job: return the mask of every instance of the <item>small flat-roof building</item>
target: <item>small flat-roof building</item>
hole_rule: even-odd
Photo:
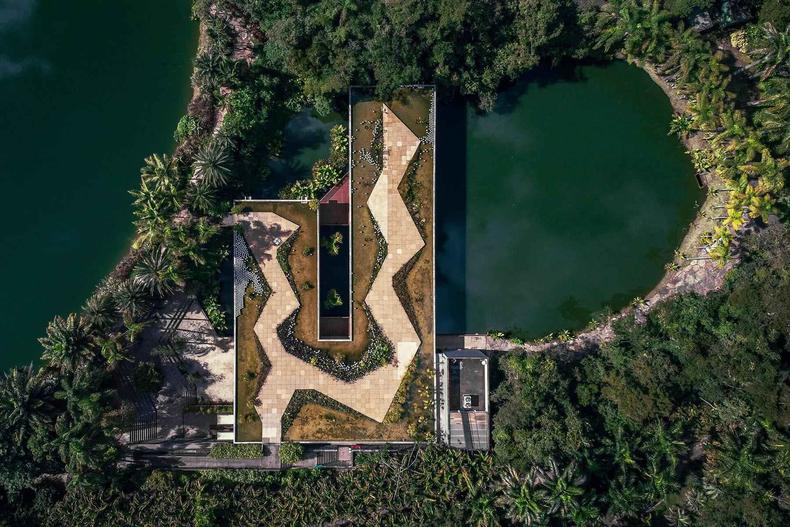
[[[439,407],[438,424],[440,441],[449,446],[469,450],[488,450],[490,446],[490,425],[488,356],[480,350],[457,350],[438,353],[437,380],[439,387]]]

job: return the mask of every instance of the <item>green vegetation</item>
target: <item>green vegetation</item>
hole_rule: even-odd
[[[482,2],[449,3],[408,0],[393,5],[382,0],[364,3],[323,0],[309,4],[297,2],[281,2],[276,10],[255,0],[236,0],[235,4],[265,36],[264,54],[276,69],[300,80],[303,93],[320,113],[328,111],[334,100],[352,84],[377,86],[378,96],[384,101],[398,86],[418,83],[431,79],[478,99],[484,107],[490,108],[501,83],[515,79],[538,63],[540,59],[571,53],[577,28],[574,4],[570,0],[512,2],[501,0]]]
[[[244,444],[222,443],[217,443],[212,446],[209,457],[216,459],[257,459],[263,457],[263,452],[261,444]]]
[[[327,294],[327,297],[324,302],[325,308],[329,309],[342,306],[343,302],[342,298],[336,289],[330,289]]]
[[[758,21],[761,23],[770,23],[779,28],[785,28],[790,22],[790,2],[787,0],[763,0],[762,4],[759,11]]]
[[[338,231],[333,233],[330,237],[322,239],[321,244],[327,251],[330,256],[335,256],[339,255],[342,247],[343,237],[341,232]]]
[[[110,373],[114,366],[102,356],[97,328],[86,319],[76,314],[63,319],[58,316],[51,322],[41,343],[44,349],[41,368],[30,366],[9,370],[0,381],[0,453],[3,459],[0,475],[1,497],[10,499],[34,485],[42,474],[59,474],[67,471],[75,484],[89,484],[112,476],[114,463],[119,453],[114,436],[119,430],[125,411],[113,388]]]
[[[285,465],[291,465],[301,460],[304,453],[304,448],[300,443],[288,442],[283,442],[279,448],[279,455],[281,463]]]
[[[201,180],[210,186],[215,188],[224,186],[227,184],[231,169],[230,165],[231,159],[229,151],[222,143],[217,140],[211,140],[196,154],[193,166],[193,175],[197,180]]]
[[[787,452],[790,436],[784,402],[787,397],[787,343],[790,315],[783,300],[790,292],[790,233],[785,226],[775,226],[755,235],[748,243],[746,259],[721,292],[702,297],[685,294],[652,310],[643,324],[629,318],[618,324],[614,341],[581,356],[511,354],[502,361],[506,379],[494,397],[500,408],[494,419],[494,439],[497,462],[508,464],[529,480],[549,458],[565,466],[576,466],[585,483],[575,506],[597,508],[595,516],[628,525],[647,518],[658,524],[717,525],[781,525],[788,512],[782,497],[788,492]]]
[[[184,115],[179,121],[174,134],[174,141],[179,144],[185,142],[193,136],[198,133],[200,124],[198,120],[194,116],[188,115]]]
[[[785,226],[775,226],[750,238],[745,261],[721,291],[704,298],[687,294],[657,308],[642,325],[627,319],[618,325],[614,342],[576,357],[561,352],[540,355],[512,354],[504,359],[505,380],[495,395],[499,408],[494,421],[495,456],[473,455],[433,447],[403,454],[363,457],[357,470],[345,472],[166,474],[153,472],[143,484],[125,488],[111,487],[98,495],[77,485],[62,493],[54,483],[43,483],[33,506],[16,509],[16,517],[55,526],[65,518],[91,525],[127,525],[120,515],[133,511],[136,525],[187,524],[204,507],[236,524],[235,515],[244,514],[245,522],[314,524],[354,518],[360,507],[383,525],[441,524],[446,521],[487,525],[535,523],[586,525],[630,525],[646,520],[655,525],[783,525],[787,515],[783,497],[788,492],[786,391],[789,312],[782,300],[790,294],[790,234]],[[214,457],[252,455],[229,445],[215,448]],[[197,489],[210,498],[198,507],[194,498]],[[189,496],[180,507],[166,506]],[[301,496],[298,506],[293,507],[293,495]],[[25,376],[15,386],[30,385]],[[39,393],[42,387],[34,383],[29,389]],[[30,411],[42,411],[39,402]]]
[[[230,404],[204,404],[196,403],[198,404],[189,405],[184,408],[184,413],[196,413],[208,415],[223,414],[233,414],[233,406]]]
[[[787,119],[788,93],[779,91],[787,87],[787,55],[790,27],[778,32],[770,23],[755,28],[755,43],[750,47],[751,63],[743,69],[760,79],[755,107],[766,107],[753,115],[738,105],[735,94],[731,89],[732,76],[724,54],[714,50],[713,44],[682,24],[673,27],[671,14],[663,10],[660,0],[613,0],[596,15],[594,28],[598,35],[594,46],[608,53],[620,49],[628,59],[636,62],[654,64],[659,72],[675,81],[677,90],[689,98],[689,112],[675,117],[671,129],[683,136],[699,132],[704,138],[705,149],[690,152],[699,172],[710,172],[721,178],[729,193],[722,225],[706,234],[706,250],[709,256],[723,263],[729,259],[734,236],[749,220],[760,219],[765,223],[769,215],[777,211],[778,201],[784,187],[784,172],[788,166],[788,160],[781,157],[787,152]]]
[[[715,5],[715,0],[665,0],[664,5],[672,16],[687,17],[697,11],[703,11],[712,7]]]
[[[143,392],[151,392],[156,393],[161,389],[163,381],[163,377],[158,367],[152,362],[138,362],[134,369],[132,378],[135,386]]]
[[[213,296],[205,299],[203,305],[206,315],[214,328],[220,334],[225,333],[228,329],[227,314],[222,309],[217,299]]]
[[[129,261],[98,287],[79,314],[55,317],[45,330],[41,365],[11,369],[0,381],[0,509],[9,512],[2,521],[22,525],[207,525],[222,517],[223,523],[257,525],[337,523],[395,525],[477,524],[620,525],[785,525],[788,516],[790,431],[787,416],[790,238],[784,224],[763,228],[772,213],[785,220],[788,131],[787,9],[783,0],[765,0],[758,14],[763,25],[747,28],[750,65],[737,69],[715,45],[716,31],[700,37],[677,17],[708,2],[614,0],[598,11],[579,13],[571,0],[462,2],[265,2],[254,0],[197,0],[193,12],[205,24],[207,40],[195,62],[195,82],[201,93],[175,131],[180,143],[174,155],[152,155],[145,160],[133,206],[137,235]],[[737,244],[743,258],[722,291],[703,297],[686,294],[654,308],[641,324],[628,317],[617,324],[612,342],[570,357],[560,349],[542,355],[508,354],[500,358],[503,381],[495,395],[494,455],[474,455],[432,447],[399,454],[363,457],[357,470],[345,472],[225,473],[124,472],[117,464],[122,455],[116,438],[135,413],[117,392],[118,369],[130,364],[135,390],[157,391],[162,380],[155,363],[134,361],[132,345],[163,298],[182,286],[197,294],[218,329],[226,320],[217,304],[217,268],[228,253],[219,224],[231,201],[266,178],[265,162],[281,143],[281,124],[308,104],[327,112],[351,84],[375,84],[383,95],[400,85],[434,80],[448,92],[471,97],[490,109],[501,86],[521,76],[539,62],[586,56],[609,59],[620,53],[635,62],[655,66],[689,101],[689,111],[673,119],[672,130],[682,136],[699,134],[706,146],[690,153],[699,169],[722,178],[729,200],[720,226],[703,236],[709,256],[725,262]],[[331,159],[314,167],[313,178],[283,192],[313,199],[343,178],[349,139],[345,130],[332,129]],[[248,342],[245,353],[253,374],[246,384],[239,418],[260,435],[253,397],[266,369],[255,342]],[[346,380],[392,359],[392,346],[377,333],[360,366],[324,365]],[[235,34],[226,13],[243,22],[257,45],[251,61],[232,59]],[[211,450],[214,457],[251,457],[251,449],[225,445]],[[219,134],[209,137],[218,110],[225,111]],[[763,230],[739,241],[745,222]],[[286,443],[282,461],[298,457]]]
[[[161,246],[156,250],[150,250],[145,253],[132,271],[132,275],[136,281],[143,285],[152,297],[165,297],[172,293],[175,287],[181,280],[178,274],[178,270],[174,264],[166,247]]]
[[[238,441],[260,441],[262,432],[260,418],[255,405],[257,397],[265,377],[268,373],[270,366],[253,328],[259,317],[270,291],[267,284],[264,295],[251,295],[252,289],[248,288],[245,294],[243,307],[236,321],[238,335],[244,336],[236,342],[236,367],[237,375],[236,398],[236,437]]]

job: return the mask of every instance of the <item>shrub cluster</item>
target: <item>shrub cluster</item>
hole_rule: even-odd
[[[346,382],[352,382],[392,361],[394,356],[392,344],[383,333],[368,310],[366,310],[369,322],[368,327],[368,346],[358,361],[353,362],[337,361],[325,350],[312,347],[295,336],[295,329],[299,310],[295,311],[278,326],[277,332],[285,350],[295,356]]]
[[[209,453],[209,457],[216,459],[255,459],[263,457],[264,453],[262,444],[238,444],[219,442],[213,445]]]

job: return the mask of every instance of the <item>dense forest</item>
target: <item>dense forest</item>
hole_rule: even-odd
[[[194,11],[204,30],[192,80],[198,91],[176,130],[177,150],[145,159],[133,209],[138,235],[130,254],[75,314],[54,318],[41,338],[42,364],[9,370],[0,385],[0,525],[460,525],[786,525],[790,516],[789,340],[790,254],[785,183],[790,149],[790,32],[787,0],[748,2],[745,18],[729,28],[722,22],[703,34],[689,27],[695,14],[705,10],[724,15],[719,0],[613,0],[609,3],[563,0],[341,0],[195,0]],[[154,363],[134,363],[134,342],[159,303],[177,288],[186,288],[199,297],[216,328],[227,327],[227,315],[217,308],[217,264],[225,255],[219,240],[219,222],[236,198],[268,177],[265,160],[280,151],[284,122],[305,106],[324,112],[344,105],[348,84],[372,84],[384,95],[403,83],[436,82],[447,96],[469,97],[483,110],[493,107],[497,92],[537,65],[574,59],[609,60],[617,58],[652,67],[690,101],[688,113],[679,113],[667,127],[680,136],[702,134],[708,146],[690,153],[697,169],[720,177],[729,193],[725,219],[702,241],[716,260],[740,259],[721,290],[705,296],[680,295],[654,308],[646,317],[627,316],[617,324],[612,342],[571,354],[561,345],[542,355],[517,352],[498,354],[492,453],[475,455],[433,447],[367,457],[352,471],[223,472],[183,473],[119,469],[118,431],[131,411],[118,392],[119,369],[126,368],[139,386],[154,390],[160,380]],[[748,59],[744,67],[733,63],[733,52]]]
[[[72,485],[64,495],[57,485],[39,483],[16,514],[20,524],[117,526],[208,525],[461,525],[547,525],[786,525],[790,487],[790,438],[788,431],[787,345],[790,311],[784,300],[790,296],[790,232],[779,224],[749,239],[745,260],[721,291],[704,298],[693,295],[681,296],[655,310],[641,325],[628,318],[619,325],[614,342],[576,357],[559,350],[543,355],[516,353],[500,358],[505,377],[496,394],[499,410],[494,419],[494,454],[477,455],[436,448],[369,456],[352,471],[211,471],[183,474],[162,471],[117,473],[106,486]]]

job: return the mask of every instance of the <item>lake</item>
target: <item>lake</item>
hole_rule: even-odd
[[[567,65],[555,70],[539,70],[503,93],[493,112],[482,114],[463,102],[446,103],[439,108],[437,163],[437,333],[503,331],[531,339],[564,329],[580,329],[601,311],[622,309],[635,297],[646,295],[659,281],[696,212],[704,193],[698,189],[691,163],[677,137],[667,135],[672,110],[668,99],[645,72],[621,61],[605,65]]]
[[[33,0],[13,0],[0,4],[0,180],[3,191],[0,273],[0,365],[3,369],[35,360],[41,353],[35,338],[43,336],[48,319],[77,310],[93,289],[125,253],[133,234],[130,190],[138,185],[143,158],[153,152],[169,152],[174,148],[173,131],[188,102],[191,92],[189,80],[198,37],[197,24],[190,20],[190,0],[138,0],[134,2],[87,0],[76,2],[37,2]]]

